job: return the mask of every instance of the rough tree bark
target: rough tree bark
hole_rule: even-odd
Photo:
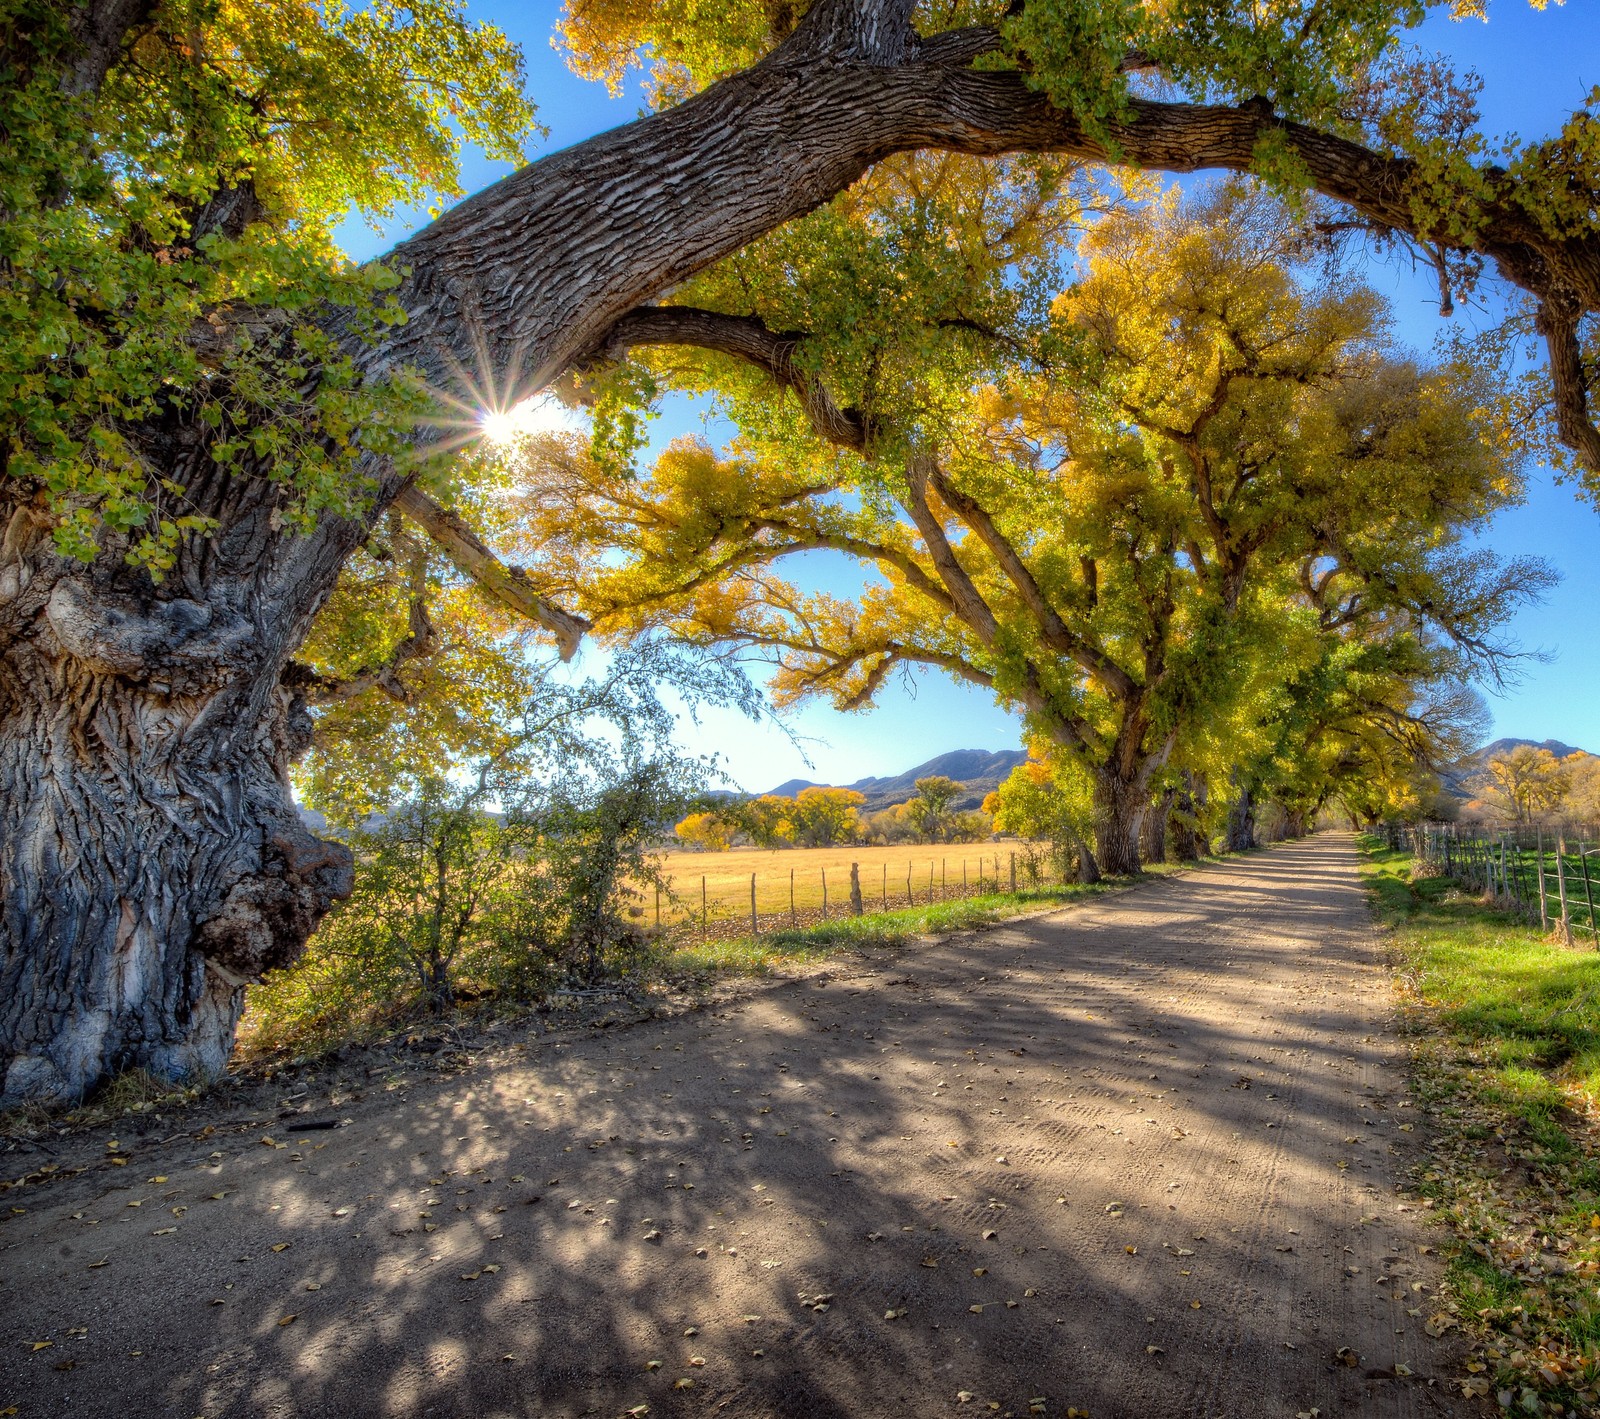
[[[1230,809],[1226,827],[1225,844],[1228,851],[1244,851],[1257,847],[1256,830],[1256,806],[1252,784],[1237,774],[1235,778],[1236,797]]]
[[[306,833],[291,803],[285,774],[311,729],[293,656],[353,549],[406,485],[405,469],[373,466],[377,491],[367,519],[330,519],[302,538],[280,528],[274,484],[208,463],[206,434],[178,408],[142,432],[152,468],[185,486],[192,511],[216,519],[215,536],[182,545],[174,571],[158,586],[124,565],[115,538],[89,567],[57,557],[35,491],[0,479],[0,1103],[72,1100],[116,1070],[135,1065],[171,1077],[215,1072],[226,1059],[246,982],[295,958],[319,918],[350,883],[349,854]],[[537,162],[456,208],[393,253],[412,272],[397,292],[411,319],[378,345],[364,345],[331,313],[325,324],[372,376],[410,367],[439,390],[492,389],[506,402],[541,389],[632,309],[767,231],[820,205],[891,153],[933,147],[986,155],[1028,149],[1104,159],[1104,148],[1012,74],[972,70],[971,59],[996,43],[990,31],[966,30],[919,41],[910,26],[911,0],[820,0],[770,57],[676,107]],[[1250,167],[1261,135],[1280,129],[1319,189],[1378,223],[1411,232],[1406,164],[1277,119],[1261,107],[1136,103],[1114,133],[1122,161],[1174,171]],[[1545,304],[1558,337],[1600,302],[1600,245],[1589,235],[1557,242],[1538,231],[1508,189],[1477,233],[1477,246]],[[150,8],[138,0],[93,0],[80,8],[81,54],[63,81],[77,93],[94,89]],[[1586,386],[1568,381],[1562,430],[1587,428]],[[1120,825],[1107,868],[1134,871]],[[1119,825],[1138,824],[1120,792],[1107,800]]]
[[[1169,819],[1177,796],[1177,790],[1169,787],[1152,804],[1147,812],[1141,835],[1141,852],[1145,863],[1161,863],[1166,860]]]
[[[1095,827],[1095,854],[1102,871],[1114,875],[1136,875],[1140,869],[1140,832],[1149,804],[1148,773],[1122,773],[1116,765],[1107,765],[1096,773],[1093,792]]]

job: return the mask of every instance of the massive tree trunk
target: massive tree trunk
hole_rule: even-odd
[[[190,554],[197,567],[160,594],[108,557],[93,568],[61,561],[31,507],[0,499],[0,1051],[0,1102],[71,1100],[111,1072],[135,1065],[169,1078],[215,1073],[228,1058],[245,982],[294,959],[331,900],[350,889],[350,854],[307,833],[289,799],[285,773],[311,731],[304,703],[281,672],[313,609],[248,598],[262,563],[286,563],[310,575],[312,545],[271,536],[266,498],[245,491],[258,516],[238,512],[217,542]]]
[[[1102,870],[1113,875],[1136,875],[1140,869],[1139,843],[1141,826],[1148,808],[1148,773],[1124,774],[1114,766],[1101,769],[1096,775],[1093,796],[1095,819],[1095,854]]]

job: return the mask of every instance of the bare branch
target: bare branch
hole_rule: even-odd
[[[407,485],[395,500],[394,507],[420,526],[459,570],[500,603],[538,623],[556,637],[562,660],[570,660],[591,623],[582,617],[558,607],[537,593],[528,581],[523,567],[503,563],[459,516],[435,502],[413,485]]]

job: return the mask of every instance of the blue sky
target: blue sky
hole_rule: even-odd
[[[833,783],[898,772],[950,748],[1013,748],[1020,741],[1020,723],[978,692],[928,673],[887,687],[873,711],[846,715],[815,705],[789,717],[788,725],[801,746],[772,725],[752,725],[730,714],[705,715],[695,733],[701,750],[716,750],[734,781],[755,792],[795,776]],[[1542,555],[1559,569],[1563,581],[1541,606],[1521,613],[1511,629],[1524,646],[1545,651],[1547,661],[1528,665],[1520,684],[1489,700],[1496,735],[1557,739],[1600,751],[1600,664],[1594,628],[1600,594],[1600,515],[1540,470],[1531,472],[1527,503],[1500,515],[1485,540],[1504,555]],[[1443,52],[1482,75],[1484,127],[1492,135],[1516,133],[1526,139],[1551,132],[1600,78],[1600,6],[1584,0],[1535,12],[1521,0],[1493,0],[1491,21],[1456,23],[1436,14],[1414,35],[1417,45]],[[529,89],[550,132],[534,153],[553,151],[636,117],[643,104],[636,92],[612,100],[602,86],[581,81],[565,67],[550,40],[560,6],[547,1],[469,0],[469,14],[501,26],[525,50]],[[1424,354],[1451,323],[1440,320],[1432,281],[1394,264],[1369,260],[1365,279],[1391,299],[1401,337]],[[378,232],[352,221],[341,234],[349,251],[360,258],[379,254],[410,228],[403,217]],[[699,410],[687,404],[666,410],[655,431],[661,440],[701,426]],[[509,170],[470,154],[465,165],[468,191],[478,190]],[[812,566],[819,583],[844,583],[849,574],[818,559]],[[1453,323],[1473,325],[1489,317],[1462,310]]]

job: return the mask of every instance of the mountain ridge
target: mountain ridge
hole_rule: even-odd
[[[768,791],[769,795],[792,798],[807,787],[842,787],[861,792],[866,796],[864,811],[877,812],[907,801],[916,795],[915,779],[942,774],[963,785],[963,792],[956,801],[956,806],[963,810],[979,808],[982,802],[1016,766],[1026,761],[1028,753],[1024,749],[990,751],[978,749],[960,749],[945,752],[898,775],[864,777],[850,784],[830,785],[797,778],[791,779]]]

